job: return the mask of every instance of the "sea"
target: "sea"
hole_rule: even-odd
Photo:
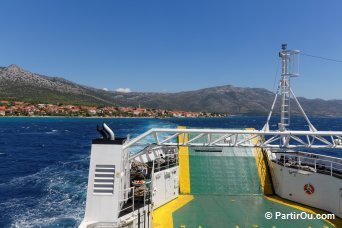
[[[84,215],[91,140],[100,137],[95,126],[105,123],[110,126],[118,137],[125,137],[129,135],[133,138],[153,127],[164,128],[174,128],[180,125],[192,128],[250,128],[261,129],[265,123],[267,116],[233,116],[221,118],[167,118],[163,119],[149,118],[70,118],[62,117],[58,118],[50,117],[0,117],[0,227],[77,227]],[[318,130],[335,130],[342,131],[342,117],[314,117],[310,119]],[[292,117],[292,129],[296,130],[309,128],[301,117]],[[315,152],[323,154],[342,157],[342,153],[337,150],[321,150]],[[271,122],[271,128],[276,129],[279,118],[275,117]]]

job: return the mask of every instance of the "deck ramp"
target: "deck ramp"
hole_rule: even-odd
[[[292,227],[334,227],[325,221],[321,220],[309,221],[311,220],[269,220],[265,219],[265,213],[269,211],[279,211],[283,213],[301,212],[301,210],[269,200],[264,196],[265,187],[269,182],[269,176],[265,174],[266,168],[262,153],[254,149],[248,148],[227,147],[223,148],[213,147],[188,147],[182,146],[179,151],[180,161],[180,191],[182,195],[177,199],[161,207],[154,212],[154,227],[180,227],[184,228],[191,227]],[[195,133],[184,136],[180,136],[179,141],[190,140],[196,137]],[[205,143],[207,139],[199,138],[194,141],[201,143]]]
[[[227,148],[215,148],[218,150],[222,150],[222,152],[218,152],[210,151],[209,147],[207,152],[193,148],[189,148],[190,176],[191,194],[195,195],[198,194],[208,194],[231,195],[245,195],[262,194],[257,168],[254,156],[251,150],[252,149],[244,148],[225,147]]]

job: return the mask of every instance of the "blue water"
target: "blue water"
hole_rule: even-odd
[[[130,119],[122,118],[118,119],[78,118],[0,118],[0,227],[75,227],[81,222],[84,213],[91,138],[97,138],[96,125],[105,122],[113,128],[117,136],[125,136],[129,134],[133,137],[153,127],[175,127],[180,124],[190,127],[237,128],[252,127],[258,129],[262,127],[266,119],[263,115],[253,117],[203,118],[197,118],[145,119]],[[342,130],[342,118],[312,118],[313,124],[320,130]],[[302,118],[293,118],[293,130],[307,128]],[[337,150],[333,151],[320,151],[322,153],[341,157]],[[277,126],[275,119],[271,124],[272,129]]]

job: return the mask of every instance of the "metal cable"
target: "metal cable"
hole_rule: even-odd
[[[280,61],[278,58],[277,64],[275,76],[274,78],[273,89],[272,90],[274,94],[275,92],[275,87],[277,80],[278,73],[280,62]]]
[[[301,52],[300,54],[302,55],[311,57],[325,60],[330,61],[338,62],[342,63],[342,60],[338,60],[324,57],[313,55]]]

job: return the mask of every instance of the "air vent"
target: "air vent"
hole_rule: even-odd
[[[114,185],[115,169],[115,165],[96,165],[95,170],[93,193],[98,194],[113,194],[114,190]]]

